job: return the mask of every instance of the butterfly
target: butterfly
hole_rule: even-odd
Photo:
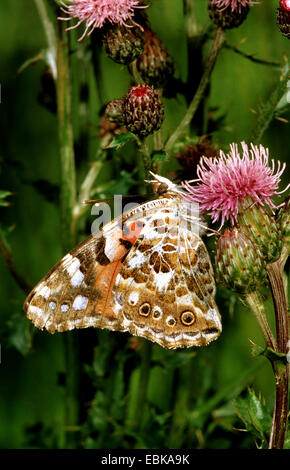
[[[38,328],[45,329],[52,333],[80,328],[95,327],[124,332],[146,338],[168,349],[205,345],[218,337],[222,330],[220,314],[214,299],[216,290],[213,270],[208,252],[199,234],[199,221],[192,215],[189,203],[185,201],[183,188],[164,177],[151,173],[154,179],[150,181],[158,197],[155,199],[136,206],[107,224],[100,230],[90,236],[61,259],[35,287],[26,299],[24,306],[27,316]]]

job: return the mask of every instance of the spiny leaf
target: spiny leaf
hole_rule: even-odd
[[[153,153],[152,158],[153,163],[161,162],[169,160],[168,159],[168,155],[165,151],[161,151],[161,150]]]
[[[127,133],[122,133],[118,135],[114,136],[114,137],[110,143],[106,148],[114,148],[118,149],[122,147],[129,142],[133,142],[136,141],[136,136],[133,134],[129,132]]]
[[[247,430],[258,438],[262,440],[263,444],[266,444],[268,436],[269,436],[271,427],[271,417],[268,411],[263,403],[261,399],[256,396],[253,390],[249,390],[248,396],[245,398],[238,397],[235,401],[235,405],[236,411],[238,415],[245,425]]]

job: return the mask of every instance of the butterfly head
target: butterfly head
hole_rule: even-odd
[[[168,179],[162,176],[155,174],[154,173],[150,171],[150,173],[153,177],[155,179],[151,180],[145,180],[145,182],[152,184],[153,188],[153,189],[158,195],[159,196],[164,196],[165,194],[172,193],[176,195],[177,194],[182,194],[183,192],[181,188],[177,185]]]

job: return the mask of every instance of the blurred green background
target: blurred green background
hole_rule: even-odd
[[[80,428],[74,431],[77,435],[77,447],[181,447],[254,447],[254,438],[233,428],[244,428],[235,413],[235,397],[249,386],[264,398],[270,413],[273,402],[274,386],[271,369],[264,358],[251,358],[250,340],[264,345],[253,314],[233,295],[219,288],[218,298],[224,329],[220,338],[206,348],[178,352],[166,351],[154,344],[146,408],[146,422],[143,430],[129,432],[126,424],[134,410],[134,395],[137,391],[140,368],[140,352],[128,347],[129,335],[92,330],[78,332],[81,387],[80,399],[81,413]],[[0,4],[0,50],[1,90],[0,119],[0,189],[13,192],[9,199],[13,205],[0,208],[2,230],[7,233],[10,226],[8,242],[18,270],[32,287],[61,256],[59,212],[58,208],[59,158],[56,116],[38,102],[45,63],[39,61],[18,73],[19,67],[47,47],[41,23],[33,0],[10,0]],[[25,294],[14,281],[4,261],[0,256],[1,341],[0,388],[0,448],[62,447],[65,406],[65,377],[64,336],[75,333],[51,334],[34,330],[22,310]],[[210,108],[217,108],[216,115],[224,117],[212,140],[223,149],[234,141],[248,140],[258,118],[251,110],[258,110],[279,81],[279,69],[255,63],[225,48],[219,56],[212,78],[210,92]],[[89,41],[85,40],[78,46],[79,56],[75,65],[81,83],[87,86],[89,99],[80,99],[79,115],[75,122],[77,177],[79,183],[88,168],[88,161],[93,161],[99,142],[97,135],[101,106],[111,99],[121,97],[128,89],[130,78],[126,68],[113,62],[102,53],[100,58],[102,95],[97,94],[88,48]],[[268,0],[253,7],[247,20],[242,26],[227,33],[228,43],[258,58],[281,63],[289,51],[289,41],[281,35],[276,24],[275,11],[278,1]],[[153,27],[175,59],[176,76],[186,80],[187,68],[186,37],[184,30],[183,2],[179,0],[155,0],[148,13]],[[272,158],[287,162],[289,154],[289,124],[274,119],[263,138],[262,145],[269,147]],[[118,182],[124,165],[128,173],[134,169],[134,152],[124,147],[113,160],[107,161],[104,171]],[[165,100],[166,107],[165,136],[170,135],[186,110],[185,99],[178,94],[177,99]],[[208,23],[206,0],[196,1],[199,21],[203,26]],[[110,407],[102,401],[110,387],[114,387]],[[190,410],[192,422],[189,433],[184,422],[186,410]],[[108,372],[110,367],[119,369],[120,375],[112,379]],[[92,221],[88,208],[86,235]],[[281,188],[289,181],[289,174],[285,173]],[[290,119],[289,108],[282,118]],[[209,402],[209,409],[199,414]],[[84,233],[79,233],[79,239],[84,239]],[[272,302],[268,297],[269,311]]]

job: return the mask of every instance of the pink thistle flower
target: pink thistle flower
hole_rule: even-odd
[[[280,0],[280,7],[281,7],[289,11],[290,11],[290,0]]]
[[[136,25],[133,19],[136,8],[147,8],[147,5],[140,5],[139,0],[68,0],[69,4],[68,5],[62,2],[63,8],[61,8],[63,12],[70,16],[67,18],[57,18],[59,19],[68,21],[77,17],[78,22],[67,30],[77,28],[81,23],[86,22],[86,27],[83,34],[79,40],[83,39],[86,34],[90,35],[95,28],[101,28],[105,22],[116,23],[125,26],[129,26]]]
[[[277,192],[280,178],[286,167],[285,162],[282,166],[278,160],[278,166],[275,173],[275,162],[272,158],[270,167],[269,156],[269,150],[260,145],[259,147],[252,144],[250,150],[245,142],[241,142],[243,153],[241,157],[238,150],[238,145],[234,143],[230,145],[230,153],[226,155],[220,150],[220,157],[212,158],[202,157],[197,168],[198,184],[193,187],[187,182],[183,183],[190,195],[185,197],[186,200],[191,201],[198,202],[202,212],[209,211],[212,218],[212,222],[216,222],[221,217],[221,227],[228,218],[233,225],[236,221],[240,209],[245,207],[249,200],[260,206],[268,205],[272,210],[276,207],[271,197],[282,193]],[[284,191],[288,190],[289,184]]]
[[[215,6],[221,10],[231,7],[231,11],[241,13],[241,9],[242,7],[251,6],[255,3],[258,3],[250,0],[212,0],[212,2]]]

